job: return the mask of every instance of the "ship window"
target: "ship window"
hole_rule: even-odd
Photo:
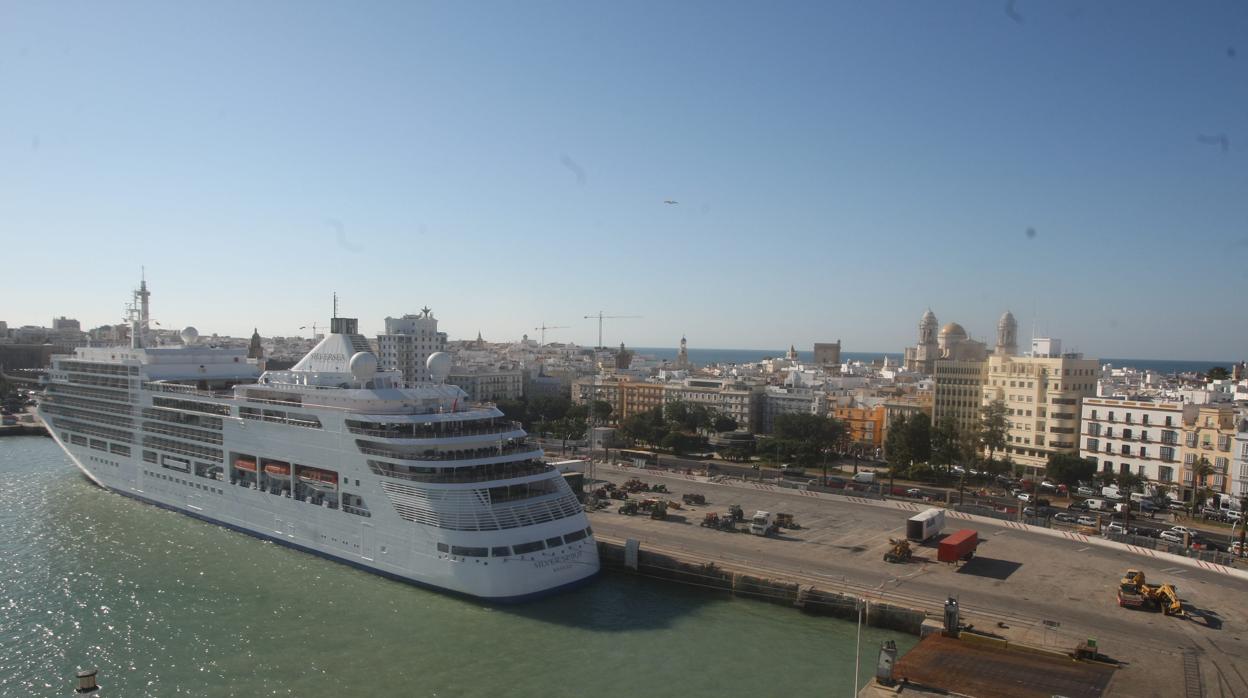
[[[80,445],[83,446],[87,445],[87,441],[86,437],[76,435],[71,436],[71,442],[76,445]]]
[[[436,547],[439,552],[449,552],[449,546],[445,543],[436,543]]]
[[[491,549],[491,555],[494,557],[507,557],[511,555],[511,550],[509,546],[496,546]]]
[[[540,551],[545,548],[545,544],[541,540],[527,543],[519,544],[512,547],[516,555]]]
[[[105,441],[97,439],[90,439],[90,447],[96,450],[107,451],[107,444]]]
[[[556,536],[551,538],[546,539],[547,546],[552,548],[561,546],[563,544],[563,540],[560,536]]]
[[[119,444],[110,444],[110,452],[116,454],[128,457],[131,455],[130,447]]]
[[[569,543],[584,539],[586,535],[585,531],[581,530],[564,535],[564,540]]]
[[[452,554],[467,557],[488,557],[489,550],[485,547],[476,547],[452,546],[451,550]]]

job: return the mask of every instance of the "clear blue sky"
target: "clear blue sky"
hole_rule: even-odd
[[[436,3],[0,3],[0,317],[16,327],[70,314],[89,326],[115,322],[144,264],[163,326],[194,324],[204,332],[286,334],[329,315],[332,291],[372,335],[385,317],[431,306],[452,337],[515,338],[542,323],[573,326],[547,338],[594,343],[597,324],[581,317],[598,310],[645,317],[606,324],[606,342],[671,347],[684,332],[696,347],[776,347],[842,338],[846,351],[897,351],[913,341],[925,307],[988,338],[1002,310],[1013,309],[1025,339],[1033,325],[1092,356],[1239,359],[1248,348],[1248,3],[1035,2],[987,3]]]

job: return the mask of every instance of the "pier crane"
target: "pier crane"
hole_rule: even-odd
[[[601,310],[596,314],[584,316],[584,319],[598,319],[598,343],[597,348],[603,348],[602,335],[602,323],[604,319],[635,319],[643,317],[639,315],[605,315]]]

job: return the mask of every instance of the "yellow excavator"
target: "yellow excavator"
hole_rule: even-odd
[[[908,539],[890,539],[890,549],[884,553],[884,561],[892,563],[904,563],[909,561],[912,556],[912,551]]]
[[[1154,610],[1159,608],[1166,616],[1182,616],[1186,615],[1174,584],[1166,583],[1156,586],[1150,586],[1146,584],[1144,572],[1129,568],[1121,579],[1117,595],[1119,606]]]

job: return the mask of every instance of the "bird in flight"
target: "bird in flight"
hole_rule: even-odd
[[[663,204],[674,205],[675,205],[679,203],[678,201],[674,200],[664,200]]]

